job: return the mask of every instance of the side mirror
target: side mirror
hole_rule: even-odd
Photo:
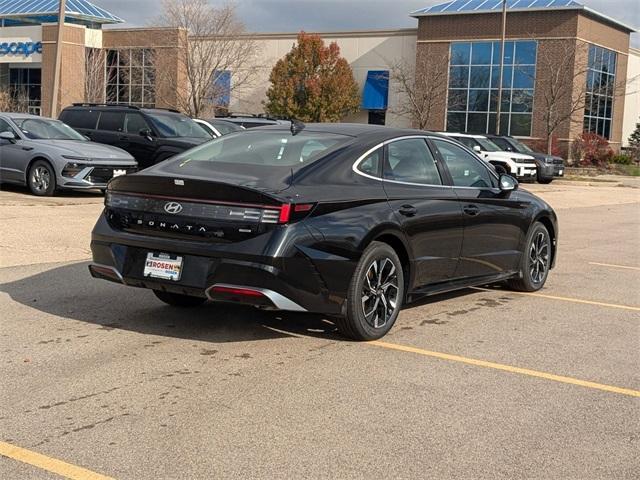
[[[480,146],[479,145],[475,145],[473,148],[473,151],[479,154],[482,152],[480,151],[482,151]]]
[[[139,132],[140,135],[149,139],[150,141],[152,138],[153,133],[150,129],[146,128],[148,129],[141,129]]]
[[[14,133],[9,131],[3,131],[5,132],[0,132],[0,139],[13,143],[16,141],[16,137]]]
[[[502,192],[508,192],[512,191],[517,190],[518,186],[518,182],[515,178],[510,175],[506,174],[501,174],[499,180],[499,187]]]

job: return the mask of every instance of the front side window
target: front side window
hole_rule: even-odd
[[[18,126],[26,137],[32,139],[72,140],[87,141],[85,137],[61,121],[48,119],[20,118],[13,118],[14,123]]]
[[[172,138],[177,137],[184,137],[203,138],[210,139],[211,135],[202,127],[197,123],[187,116],[174,113],[155,113],[147,115],[162,137]]]
[[[148,130],[149,127],[141,114],[137,113],[127,113],[125,116],[124,127],[124,131],[131,134],[139,134],[143,130]]]
[[[596,133],[609,140],[611,131],[611,124],[615,91],[617,53],[591,44],[589,49],[584,121],[584,131]]]
[[[2,133],[6,132],[13,133],[15,136],[15,132],[8,122],[3,119],[0,118],[0,133]]]
[[[453,143],[438,139],[433,139],[434,144],[438,150],[448,169],[453,181],[454,186],[463,187],[489,188],[493,186],[492,178],[486,167],[474,156],[462,148],[453,144]]]
[[[441,185],[442,183],[434,158],[424,139],[416,138],[396,141],[388,144],[387,148],[388,156],[387,161],[384,166],[384,178],[392,180],[429,185]]]
[[[482,134],[495,132],[500,72],[500,42],[452,42],[450,50],[449,84],[447,104],[447,131]],[[537,42],[521,40],[505,42],[503,59],[504,63],[502,83],[501,134],[506,135],[527,136],[531,135],[531,124],[536,67]]]

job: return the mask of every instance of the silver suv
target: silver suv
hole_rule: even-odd
[[[60,121],[32,115],[13,113],[0,113],[0,181],[8,183],[27,185],[33,194],[41,196],[52,196],[57,189],[105,189],[108,182],[113,177],[137,171],[137,163],[133,157],[122,149],[92,142],[69,126]]]

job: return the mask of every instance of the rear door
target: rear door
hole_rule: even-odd
[[[415,263],[415,278],[413,287],[418,288],[450,279],[455,272],[462,245],[463,221],[460,206],[452,189],[444,184],[439,166],[424,137],[416,136],[397,139],[386,145],[383,169],[383,183],[389,203],[411,244]]]
[[[110,111],[102,110],[98,120],[97,128],[91,137],[93,141],[118,147],[130,152],[129,138],[124,131],[124,126],[125,112],[121,111]]]
[[[438,157],[445,166],[452,181],[453,189],[465,219],[462,252],[455,277],[475,277],[499,275],[516,270],[521,254],[521,244],[527,228],[527,223],[524,213],[527,205],[519,201],[517,192],[502,192],[498,187],[498,178],[491,173],[483,161],[467,150],[451,141],[432,137],[431,141],[437,150]]]

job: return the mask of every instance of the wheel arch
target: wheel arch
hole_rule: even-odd
[[[512,172],[511,166],[510,166],[508,162],[504,161],[496,160],[489,160],[488,163],[489,163],[495,167],[495,166],[499,166],[504,168],[507,172],[507,174],[511,174]]]
[[[44,161],[49,164],[54,174],[54,175],[58,176],[53,163],[50,158],[45,155],[38,153],[31,158],[24,173],[24,177],[25,185],[28,185],[28,176],[31,169],[33,165],[36,161],[40,160]]]
[[[374,235],[370,240],[367,245],[374,241],[387,244],[396,252],[401,262],[403,268],[405,288],[405,298],[408,294],[410,285],[413,285],[413,280],[412,276],[414,272],[411,266],[411,260],[410,251],[405,239],[403,237],[402,233],[392,230],[384,230]]]
[[[536,221],[542,223],[548,231],[551,238],[551,244],[552,248],[551,252],[552,256],[550,264],[552,268],[555,265],[557,248],[557,229],[555,223],[551,218],[549,214],[545,213],[541,213],[536,219]]]

